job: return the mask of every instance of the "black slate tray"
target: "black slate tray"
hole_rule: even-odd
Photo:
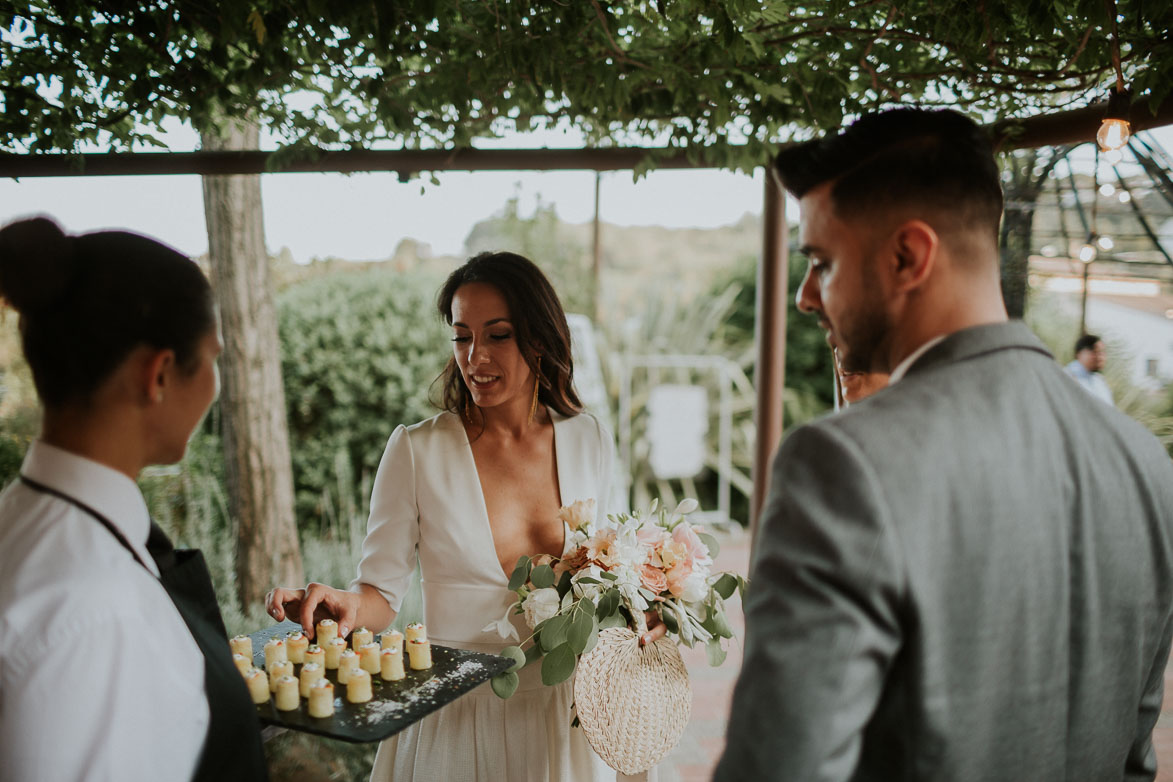
[[[433,667],[426,671],[406,670],[406,678],[397,682],[387,682],[377,675],[372,676],[372,700],[363,704],[350,704],[345,697],[346,687],[337,683],[337,670],[326,670],[326,676],[335,686],[335,714],[327,718],[313,718],[308,715],[308,700],[302,699],[296,711],[278,711],[272,700],[255,708],[262,724],[276,726],[356,743],[378,742],[385,739],[451,702],[510,667],[514,661],[504,657],[434,645],[431,646]],[[273,637],[284,638],[288,633],[301,630],[301,626],[289,620],[251,634],[256,668],[264,668],[264,644]],[[299,675],[301,665],[295,664],[295,675]]]

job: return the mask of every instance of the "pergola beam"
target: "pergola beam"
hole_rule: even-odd
[[[303,157],[260,150],[173,152],[0,154],[0,177],[35,177],[159,175],[217,175],[318,172],[347,173],[391,171],[404,178],[420,172],[462,171],[573,170],[613,171],[635,169],[652,153],[660,169],[712,168],[720,166],[706,160],[702,150],[691,155],[682,149],[626,147],[580,149],[338,150]],[[1050,146],[1091,141],[1104,115],[1107,103],[1097,103],[1083,108],[996,123],[989,127],[1000,149]],[[1133,132],[1173,124],[1173,93],[1162,102],[1154,114],[1144,98],[1133,103],[1131,114]]]

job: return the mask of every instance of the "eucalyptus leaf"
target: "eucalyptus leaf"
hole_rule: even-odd
[[[572,580],[572,574],[568,571],[564,571],[561,576],[556,587],[558,594],[562,597],[564,597],[571,592]]]
[[[508,585],[508,590],[515,591],[524,586],[529,577],[532,560],[527,556],[523,555],[518,561],[510,577]]]
[[[569,616],[560,613],[543,623],[539,636],[539,641],[543,650],[548,654],[551,650],[565,642],[569,621]]]
[[[717,592],[722,599],[728,599],[739,586],[739,581],[738,577],[730,573],[723,573],[713,585],[713,590]]]
[[[545,564],[533,568],[530,574],[529,579],[536,588],[549,588],[554,586],[555,580],[553,570],[549,565]]]
[[[710,666],[718,666],[722,664],[726,658],[727,652],[722,647],[720,640],[716,638],[711,638],[706,644],[706,653]]]
[[[599,626],[600,630],[616,627],[628,627],[627,621],[621,613],[615,612],[603,618],[599,622]]]
[[[575,654],[582,654],[586,649],[590,636],[597,635],[597,624],[592,611],[578,611],[573,616],[566,635],[567,640]]]
[[[515,673],[521,669],[527,662],[525,652],[518,646],[514,645],[505,648],[499,654],[502,656],[510,658],[514,661],[514,665],[507,669],[507,672]]]
[[[621,594],[617,588],[611,588],[604,593],[598,601],[596,609],[596,616],[602,619],[613,614],[618,610],[621,599]]]
[[[720,546],[715,537],[707,533],[697,533],[698,537],[704,545],[708,548],[708,552],[710,557],[716,558],[720,551]]]
[[[611,581],[615,581],[619,578],[617,575],[608,571],[602,571],[600,574],[602,578]]]
[[[596,585],[602,583],[601,581],[592,577],[588,576],[583,576],[578,579],[576,583],[581,584],[589,584]]]
[[[573,673],[576,666],[576,657],[569,643],[562,643],[549,652],[543,659],[541,672],[543,684],[549,686],[558,684],[568,679]]]
[[[519,681],[519,677],[516,672],[508,671],[494,676],[491,680],[491,687],[495,694],[502,699],[506,699],[513,695],[517,688]]]

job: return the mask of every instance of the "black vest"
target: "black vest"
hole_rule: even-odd
[[[205,687],[209,708],[209,728],[192,782],[250,782],[267,779],[267,770],[260,737],[260,723],[243,679],[232,660],[226,632],[205,561],[200,551],[192,549],[176,550],[162,530],[152,520],[147,549],[159,568],[161,583],[187,625],[205,659]],[[101,514],[78,500],[21,475],[21,480],[34,490],[57,497],[74,505],[100,522],[143,567],[147,567],[116,526]]]

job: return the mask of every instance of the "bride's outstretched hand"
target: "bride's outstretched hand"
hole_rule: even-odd
[[[300,623],[309,638],[314,638],[317,622],[326,618],[333,619],[339,626],[339,633],[343,638],[353,629],[361,601],[361,596],[354,592],[339,589],[318,583],[310,583],[305,589],[280,587],[273,589],[266,598],[266,610],[277,622],[289,618]]]

